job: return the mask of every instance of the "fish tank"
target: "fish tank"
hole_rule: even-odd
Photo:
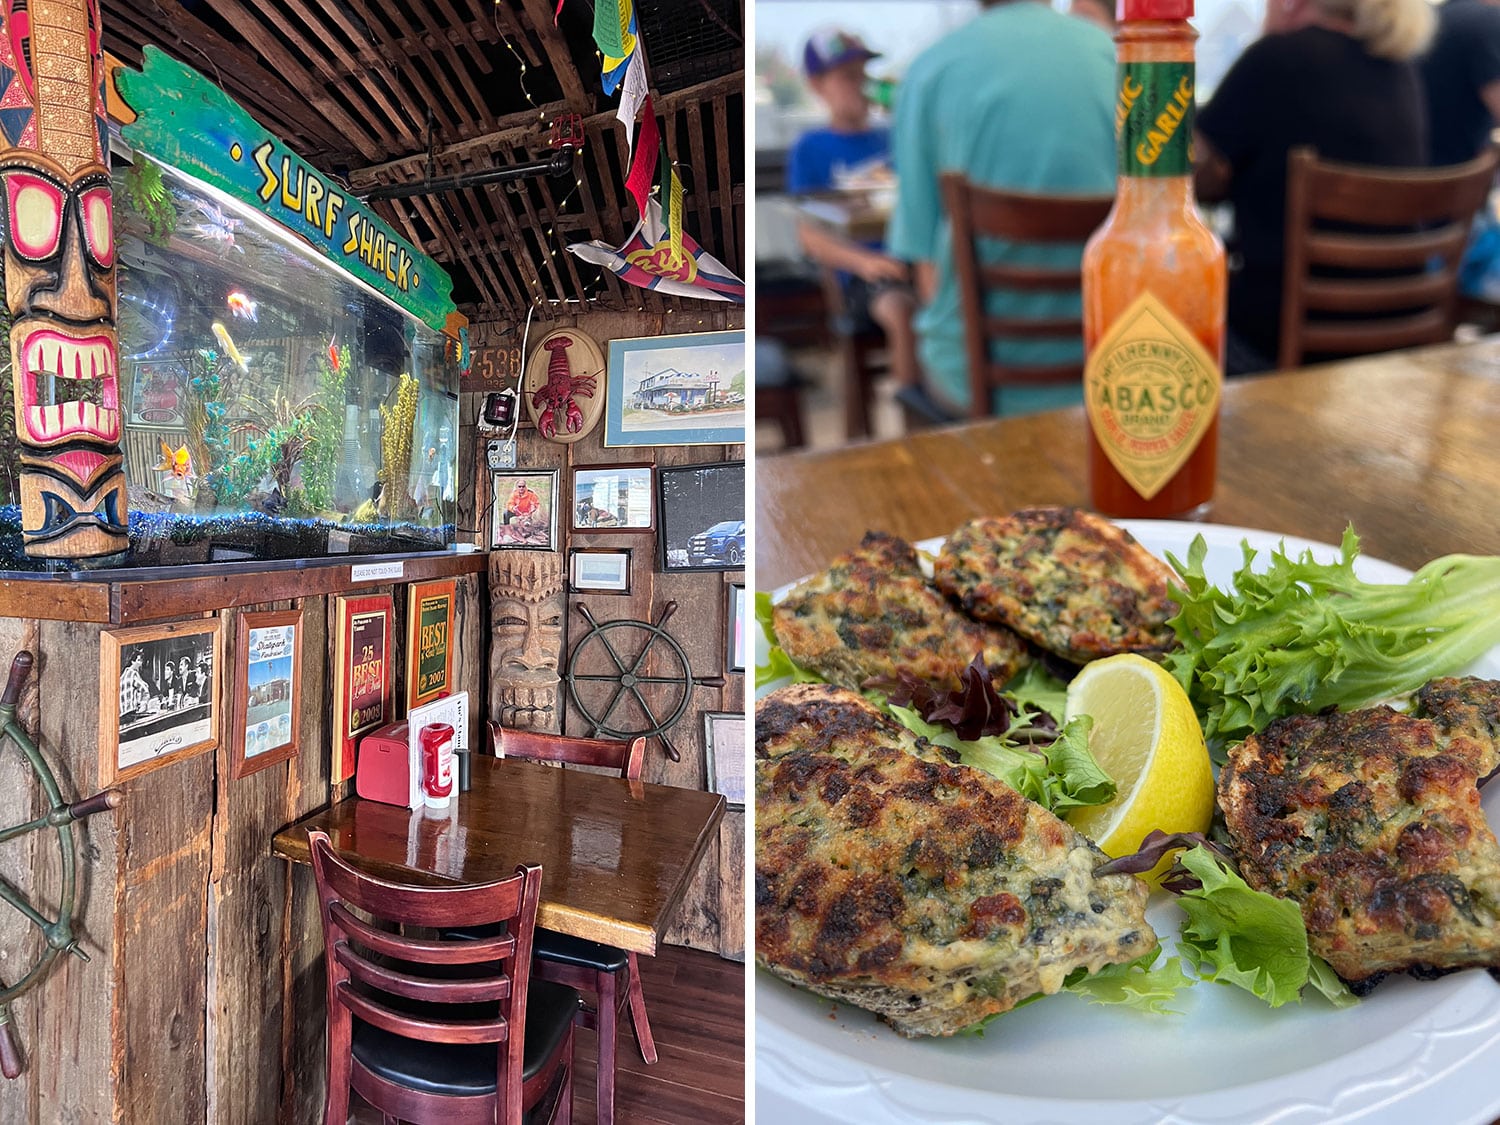
[[[131,162],[116,155],[113,172],[123,457],[130,512],[128,553],[105,563],[112,569],[448,550],[456,539],[459,369],[451,340],[320,256],[287,230],[214,188],[142,156]],[[5,417],[0,420],[0,498],[0,570],[68,570],[73,565],[28,558],[22,550],[11,398],[3,394]]]

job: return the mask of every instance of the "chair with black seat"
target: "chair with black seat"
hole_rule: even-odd
[[[393,883],[358,870],[336,855],[325,832],[311,831],[309,842],[320,906],[327,967],[328,1075],[324,1125],[346,1125],[352,1088],[384,1115],[386,1121],[538,1125],[571,1122],[574,1017],[580,1003],[576,989],[531,978],[532,952],[542,868],[522,865],[511,878],[474,886],[434,888]],[[456,926],[490,926],[495,932],[481,940],[444,939],[441,932]],[[400,926],[439,932],[436,938],[405,936]]]
[[[949,172],[941,176],[942,197],[951,225],[954,268],[961,298],[969,383],[969,418],[981,418],[993,414],[993,392],[1004,388],[1081,384],[1083,369],[1081,316],[1044,318],[1004,317],[988,312],[989,296],[999,292],[1078,294],[1081,289],[1081,253],[1084,243],[1109,215],[1114,197],[1045,195],[996,190],[971,183],[961,173]],[[1067,266],[1025,265],[985,260],[981,240],[999,240],[1027,247],[1078,247],[1080,258]],[[1021,340],[1078,344],[1078,359],[1068,362],[1025,365],[1009,364],[993,358],[996,343]],[[913,402],[902,400],[912,424],[958,421],[957,415],[944,418],[940,406],[927,395],[913,410]]]
[[[584,1003],[577,1016],[581,1025],[596,1030],[598,1043],[596,1106],[598,1125],[609,1125],[614,1119],[616,1039],[621,1012],[628,1006],[635,1036],[644,1061],[654,1065],[658,1056],[648,1021],[636,954],[615,947],[538,927],[534,946],[535,970],[544,979],[594,994],[594,1004]],[[504,728],[492,721],[488,723],[490,746],[495,755],[533,761],[588,766],[616,772],[627,781],[641,780],[646,739],[614,740],[581,738]]]
[[[1459,268],[1474,217],[1486,201],[1494,181],[1497,157],[1493,148],[1464,164],[1432,169],[1388,169],[1319,161],[1313,148],[1301,146],[1289,152],[1280,343],[1277,364],[1282,370],[1299,366],[1310,357],[1347,357],[1451,340],[1458,320]]]

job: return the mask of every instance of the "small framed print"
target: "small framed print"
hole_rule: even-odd
[[[393,717],[391,642],[395,607],[391,595],[363,596],[339,596],[336,600],[334,680],[333,781],[342,783],[354,775],[356,745],[360,736],[389,722]]]
[[[569,553],[569,576],[571,589],[575,592],[588,592],[626,594],[630,593],[630,569],[631,551],[627,549],[609,549],[575,548]]]
[[[215,618],[101,632],[99,746],[101,787],[135,777],[218,746],[220,723],[220,622]]]
[[[490,549],[557,550],[559,469],[504,469],[491,473],[492,491]]]
[[[623,464],[575,469],[573,477],[571,526],[574,531],[646,532],[653,530],[653,466],[649,464]]]
[[[729,808],[744,809],[746,796],[746,716],[742,713],[709,712],[704,714],[706,772],[709,790],[724,795]]]
[[[744,673],[746,665],[748,614],[746,587],[742,584],[732,584],[727,587],[727,605],[726,618],[728,625],[726,668],[727,673]]]
[[[451,635],[455,613],[456,581],[450,580],[410,585],[409,591],[406,658],[407,670],[407,710],[437,698],[445,692],[452,692],[453,653]]]
[[[301,668],[302,611],[241,613],[237,627],[234,669],[233,720],[230,727],[229,746],[235,779],[243,778],[273,764],[295,758],[299,747]]]

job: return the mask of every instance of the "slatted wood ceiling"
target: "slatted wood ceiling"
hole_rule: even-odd
[[[562,113],[582,115],[587,138],[571,179],[540,179],[378,203],[385,218],[446,267],[455,280],[454,298],[471,319],[502,326],[523,320],[530,304],[542,320],[579,313],[584,307],[661,312],[690,304],[637,289],[563,251],[567,243],[597,238],[618,246],[637,222],[635,204],[623,187],[627,157],[622,129],[613,117],[619,99],[602,95],[589,0],[567,0],[555,29],[552,0],[102,0],[106,48],[131,65],[139,65],[143,44],[153,44],[210,76],[269,128],[322,169],[345,179],[357,193],[383,184],[421,181],[428,165],[430,119],[434,177],[546,158],[550,121]],[[687,193],[685,229],[707,249],[743,276],[745,207],[742,0],[636,0],[658,114]]]

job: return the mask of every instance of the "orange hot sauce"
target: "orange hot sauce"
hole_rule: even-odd
[[[1225,248],[1197,213],[1192,180],[1192,137],[1195,87],[1193,0],[1119,0],[1116,124],[1119,174],[1115,207],[1084,250],[1082,285],[1086,363],[1084,381],[1089,427],[1089,461],[1092,505],[1103,514],[1124,517],[1196,517],[1207,513],[1215,485],[1226,307]]]

